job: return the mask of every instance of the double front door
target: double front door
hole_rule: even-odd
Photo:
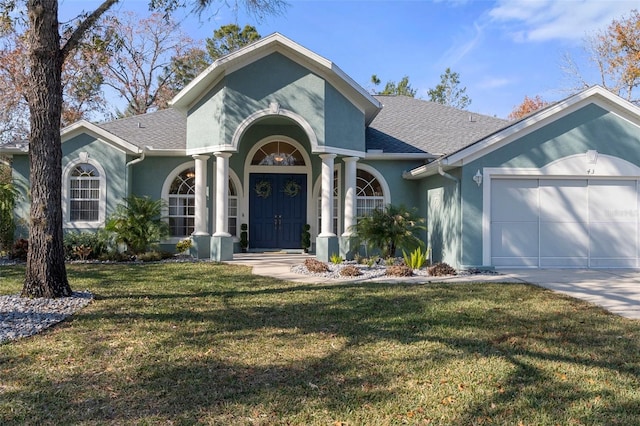
[[[307,178],[304,174],[255,174],[250,174],[249,197],[249,209],[250,213],[249,226],[249,244],[251,249],[301,248],[301,235],[306,222]]]

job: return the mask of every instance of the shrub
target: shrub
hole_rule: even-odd
[[[103,233],[89,232],[68,232],[64,234],[63,243],[65,254],[65,258],[69,260],[78,260],[96,259],[100,257],[103,253],[107,251],[107,244],[106,240],[102,238],[105,235]]]
[[[408,266],[404,265],[395,265],[387,267],[386,271],[386,275],[391,276],[399,276],[403,277],[412,276],[413,274],[413,269]]]
[[[369,267],[371,267],[378,263],[379,257],[377,256],[372,256],[366,259],[366,265]]]
[[[160,261],[166,259],[172,258],[173,254],[169,252],[163,251],[150,251],[137,255],[136,260],[144,262]]]
[[[331,263],[335,264],[337,265],[342,263],[344,261],[338,253],[333,253],[330,258]]]
[[[315,259],[309,258],[305,260],[305,266],[309,272],[314,273],[319,273],[328,272],[329,270],[328,266],[324,263],[317,260]]]
[[[439,276],[456,275],[457,271],[452,267],[446,263],[441,262],[434,265],[428,268],[429,275],[434,276]]]
[[[340,270],[339,274],[342,276],[347,276],[352,277],[362,275],[362,273],[359,268],[354,265],[347,265]]]
[[[311,239],[310,228],[311,228],[309,224],[305,224],[303,227],[303,230],[301,234],[301,247],[306,253],[311,245]]]
[[[357,223],[353,228],[356,241],[365,243],[369,247],[373,247],[378,248],[384,257],[395,256],[396,249],[400,247],[412,247],[419,246],[421,242],[417,235],[418,231],[426,229],[422,224],[424,220],[416,215],[415,210],[409,211],[404,206],[396,207],[392,205],[388,205],[383,209],[376,209],[372,211],[370,215],[360,218]]]
[[[384,260],[386,266],[391,266],[396,264],[396,258],[394,257],[389,257]]]
[[[14,221],[14,208],[18,199],[20,194],[15,185],[10,182],[6,183],[0,182],[0,250],[4,250],[9,251],[14,241],[15,222]]]
[[[29,244],[27,239],[18,239],[14,244],[12,250],[11,257],[18,260],[25,261],[27,260],[28,248]]]
[[[423,252],[419,246],[409,255],[403,250],[403,257],[405,264],[413,269],[419,269],[423,267],[426,262],[427,258],[427,251]]]
[[[358,264],[365,264],[366,260],[366,258],[365,258],[358,253],[355,253],[354,257],[354,261]]]
[[[117,237],[117,242],[126,244],[128,250],[134,254],[145,253],[155,246],[161,240],[169,235],[169,228],[167,223],[161,219],[161,213],[163,205],[163,200],[153,200],[148,197],[140,197],[132,195],[124,199],[126,203],[118,205],[115,212],[108,221],[106,227],[107,230],[115,233]]]
[[[176,249],[177,253],[182,253],[188,251],[192,246],[192,240],[188,238],[186,238],[176,243]]]

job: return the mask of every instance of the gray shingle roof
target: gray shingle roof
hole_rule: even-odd
[[[366,131],[366,143],[367,149],[381,149],[386,153],[427,153],[435,155],[450,153],[470,144],[508,125],[508,121],[492,117],[468,112],[436,103],[403,96],[374,96],[383,104],[383,108]]]
[[[167,109],[140,115],[119,119],[109,122],[97,124],[101,128],[141,148],[151,145],[154,149],[181,150],[186,149],[186,117],[178,111],[172,108]]]
[[[438,156],[456,151],[508,125],[507,121],[492,117],[476,114],[427,101],[401,96],[375,96],[383,104],[383,108],[366,130],[366,149],[381,149],[385,153],[426,153]],[[181,150],[186,149],[186,117],[172,107],[168,109],[98,124],[103,129],[141,148],[151,145],[154,149]]]

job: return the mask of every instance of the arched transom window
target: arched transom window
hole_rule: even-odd
[[[100,175],[96,167],[87,163],[82,163],[75,166],[69,176],[69,217],[70,221],[91,222],[99,220],[100,204]]]
[[[302,155],[298,149],[289,143],[281,141],[273,141],[262,146],[254,155],[251,162],[251,165],[273,166],[304,166],[305,162]]]
[[[356,184],[357,188],[356,193],[357,202],[356,213],[356,217],[363,217],[369,215],[373,210],[385,208],[384,193],[381,185],[377,178],[370,173],[361,169],[357,169]]]

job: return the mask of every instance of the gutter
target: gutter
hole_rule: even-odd
[[[130,195],[130,176],[129,171],[132,165],[142,162],[146,158],[146,151],[154,149],[150,146],[146,146],[142,149],[140,157],[132,160],[126,163],[125,180],[126,178],[125,185],[125,198]]]
[[[439,174],[447,179],[451,180],[455,182],[458,195],[458,205],[459,213],[458,218],[460,226],[459,233],[459,247],[456,254],[456,268],[460,267],[461,263],[462,253],[462,229],[463,225],[462,220],[462,210],[461,187],[461,180],[458,178],[444,171],[440,162],[441,161],[437,161],[438,169]]]

